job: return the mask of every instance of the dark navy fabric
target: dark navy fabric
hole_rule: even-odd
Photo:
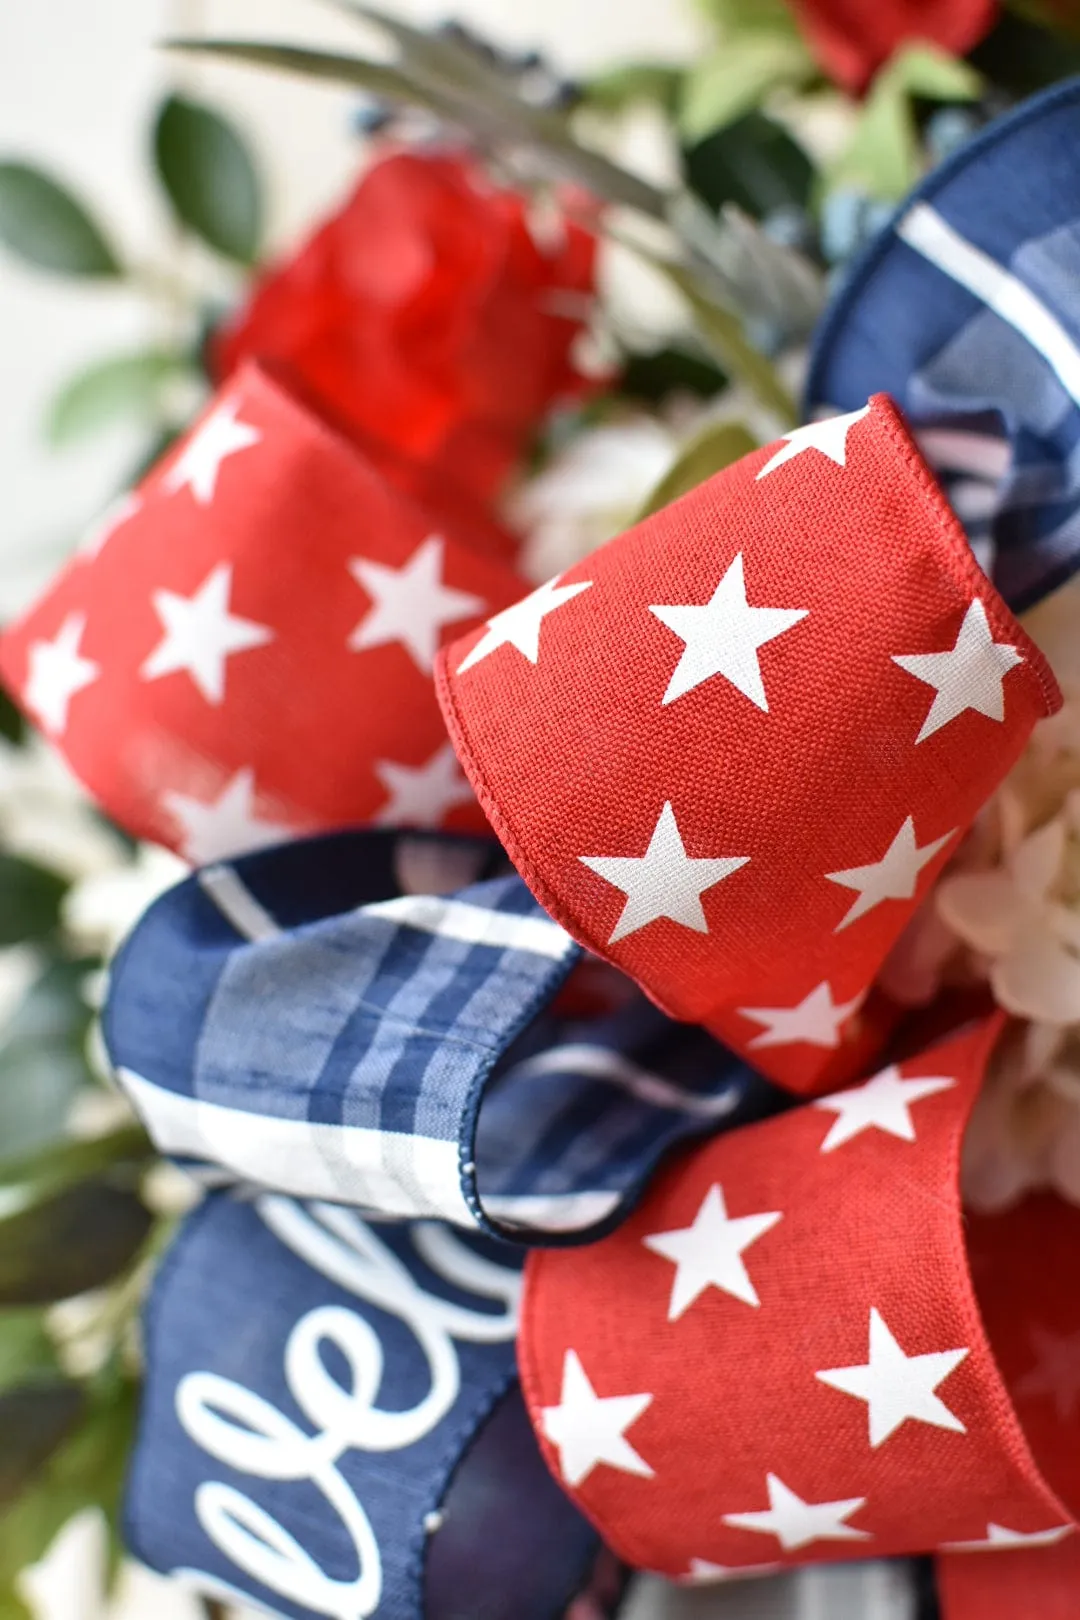
[[[1033,605],[1080,568],[1080,81],[1072,80],[1032,100],[973,139],[920,185],[853,267],[823,320],[812,354],[807,391],[808,414],[858,408],[875,391],[892,394],[907,415],[969,534],[976,554],[1014,610]]]
[[[517,875],[494,877],[440,897],[397,893],[397,859],[384,834],[359,833],[295,843],[205,870],[155,902],[114,963],[104,1021],[106,1043],[119,1077],[159,1147],[212,1180],[228,1177],[298,1196],[325,1198],[393,1218],[434,1217],[531,1241],[583,1241],[622,1219],[661,1156],[680,1141],[761,1116],[781,1104],[780,1094],[701,1030],[671,1022],[620,977],[621,1005],[606,1014],[572,1019],[551,1005],[582,951],[541,909]]]
[[[138,1558],[207,1595],[264,1606],[274,1615],[415,1620],[439,1616],[438,1569],[453,1570],[476,1531],[464,1508],[495,1493],[515,1504],[514,1530],[525,1565],[543,1556],[542,1600],[525,1609],[520,1591],[504,1588],[498,1561],[472,1567],[476,1609],[492,1620],[554,1620],[597,1556],[599,1540],[545,1470],[521,1408],[513,1357],[521,1256],[505,1246],[432,1223],[371,1227],[350,1211],[266,1196],[250,1203],[217,1193],[187,1218],[156,1280],[146,1318],[146,1378],[141,1420],[126,1493],[127,1541]],[[450,1540],[431,1581],[427,1575],[428,1551],[442,1535]],[[498,1417],[493,1444],[478,1443],[493,1411]]]

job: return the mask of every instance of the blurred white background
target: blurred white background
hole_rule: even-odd
[[[22,157],[51,168],[90,202],[132,261],[163,260],[170,252],[170,228],[147,173],[146,152],[151,111],[164,86],[175,83],[230,110],[252,139],[262,160],[269,193],[271,240],[280,245],[336,197],[357,165],[357,141],[349,126],[355,102],[347,93],[252,70],[186,61],[155,49],[155,42],[175,33],[279,39],[357,44],[357,28],[318,0],[37,0],[33,5],[9,1],[0,7],[0,158]],[[129,292],[105,283],[83,285],[34,273],[3,257],[0,253],[0,619],[10,616],[42,584],[127,471],[141,442],[122,430],[56,454],[41,443],[42,412],[60,382],[86,362],[153,338],[145,310]],[[431,0],[389,0],[401,14],[428,21],[454,15],[510,45],[538,46],[570,73],[637,56],[683,58],[695,43],[693,0]]]

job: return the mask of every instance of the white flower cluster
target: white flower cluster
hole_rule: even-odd
[[[966,1202],[979,1209],[1003,1208],[1031,1188],[1049,1187],[1080,1204],[1080,584],[1072,584],[1051,597],[1028,616],[1025,626],[1047,655],[1065,695],[1063,710],[1037,727],[1022,758],[984,811],[888,964],[883,985],[896,998],[914,1004],[928,1001],[942,985],[988,984],[998,1005],[1018,1021],[1000,1046],[964,1141],[963,1186]]]

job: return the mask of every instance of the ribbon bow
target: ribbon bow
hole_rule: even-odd
[[[115,964],[105,1030],[121,1078],[162,1149],[241,1193],[214,1192],[187,1221],[157,1281],[147,1321],[148,1383],[128,1509],[132,1542],[148,1563],[299,1619],[460,1620],[454,1593],[501,1620],[596,1616],[618,1596],[588,1520],[628,1562],[691,1582],[843,1559],[935,1553],[946,1620],[1073,1620],[1080,1597],[1076,1310],[1068,1283],[1080,1212],[1046,1196],[994,1218],[962,1218],[956,1171],[967,1119],[1001,1031],[984,1007],[928,1046],[874,985],[881,963],[967,828],[1059,697],[1052,673],[1013,615],[1076,567],[1073,341],[1066,288],[1075,251],[1076,185],[1032,181],[1075,131],[1078,88],[1066,86],[997,128],[922,188],[857,273],[820,340],[810,390],[848,413],[784,435],[527,597],[506,564],[500,538],[426,509],[257,369],[245,372],[0,648],[5,674],[113,816],[210,864],[150,910]],[[497,834],[517,873],[491,841],[371,830],[370,822]],[[355,829],[229,860],[253,845],[344,826]]]

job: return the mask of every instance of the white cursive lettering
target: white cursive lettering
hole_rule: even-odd
[[[474,1310],[424,1291],[406,1267],[355,1212],[324,1203],[301,1204],[277,1195],[257,1199],[257,1212],[277,1237],[313,1268],[365,1301],[398,1317],[412,1331],[428,1363],[429,1389],[409,1411],[388,1411],[376,1405],[385,1365],[379,1334],[365,1318],[340,1305],[318,1306],[296,1321],[285,1346],[283,1368],[289,1391],[316,1432],[310,1435],[266,1399],[234,1381],[209,1372],[189,1372],[178,1385],[175,1405],[181,1424],[197,1446],[238,1471],[265,1480],[312,1482],[341,1520],[355,1547],[359,1572],[354,1581],[332,1580],[283,1526],[241,1491],[220,1481],[205,1481],[195,1492],[195,1512],[209,1539],[240,1569],[273,1592],[333,1620],[366,1620],[378,1608],[382,1586],[381,1554],[370,1521],[337,1464],[345,1451],[385,1452],[408,1447],[431,1431],[452,1408],[460,1390],[460,1367],[454,1340],[494,1344],[514,1337],[521,1282],[519,1273],[482,1258],[443,1226],[420,1222],[409,1229],[417,1257],[439,1279],[501,1306],[499,1311]],[[323,1352],[324,1345],[335,1349],[347,1368],[343,1382],[330,1373]],[[221,1588],[215,1577],[188,1570],[175,1572],[209,1592]]]

